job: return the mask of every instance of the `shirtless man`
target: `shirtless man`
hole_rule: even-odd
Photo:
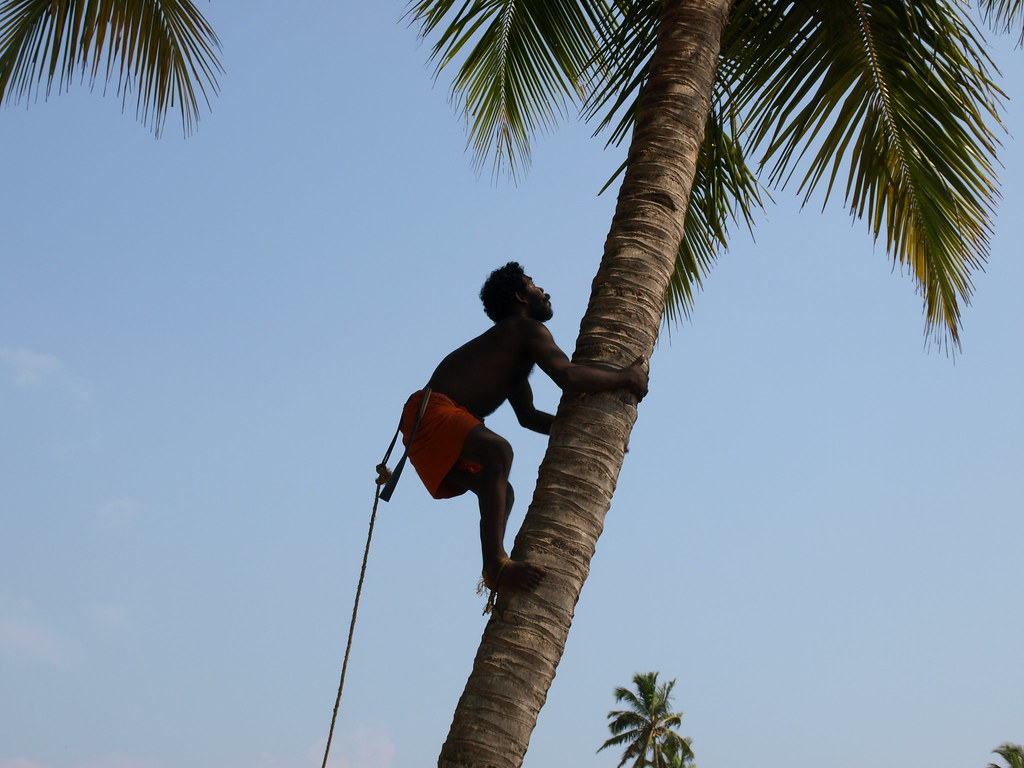
[[[490,274],[479,295],[494,326],[449,354],[441,361],[428,382],[431,394],[409,450],[409,459],[434,498],[449,498],[472,490],[479,500],[484,583],[493,590],[500,585],[533,591],[545,575],[543,567],[509,558],[503,544],[506,524],[513,502],[513,490],[508,481],[513,455],[510,443],[483,425],[483,420],[508,399],[522,427],[548,435],[554,416],[536,409],[528,378],[536,364],[564,391],[595,392],[626,388],[640,400],[647,394],[648,380],[642,356],[626,369],[614,370],[573,364],[556,343],[544,324],[553,314],[549,296],[528,277],[518,263],[511,262]],[[405,406],[401,427],[406,444],[420,407],[423,392],[413,394]]]

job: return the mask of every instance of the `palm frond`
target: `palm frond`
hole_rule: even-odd
[[[642,715],[635,711],[614,711],[608,713],[607,717],[610,721],[608,725],[609,730],[614,734],[619,734],[629,730],[634,730],[643,727],[646,721]]]
[[[622,731],[605,741],[597,751],[599,752],[606,748],[632,743],[642,736],[642,730],[638,729],[632,729]]]
[[[1006,762],[1008,768],[1024,768],[1024,746],[1019,745],[1007,742],[992,752],[1003,758]],[[987,768],[1003,768],[1005,767],[991,762]]]
[[[218,92],[217,75],[221,70],[215,54],[220,44],[213,30],[189,0],[10,0],[0,3],[0,103],[11,103],[38,98],[40,89],[48,97],[54,90],[65,91],[77,77],[93,86],[99,78],[107,83],[117,78],[117,92],[125,102],[132,91],[137,91],[136,116],[159,136],[170,108],[180,108],[184,133],[191,133],[199,116],[200,98],[209,106],[209,96]]]
[[[692,751],[690,739],[681,737],[677,733],[669,732],[666,736],[663,746],[663,753],[669,768],[684,768],[687,764],[692,762],[694,756]]]
[[[641,705],[641,701],[634,692],[624,687],[617,687],[614,692],[615,702],[626,702],[635,712]]]
[[[866,220],[875,238],[884,237],[887,251],[912,274],[923,297],[927,335],[959,347],[960,303],[968,304],[972,290],[971,272],[982,267],[988,252],[992,212],[998,193],[992,178],[997,141],[988,124],[999,119],[1001,94],[989,75],[992,64],[960,6],[942,0],[812,3],[767,4],[746,0],[761,34],[746,37],[748,44],[729,71],[729,85],[737,94],[737,108],[749,110],[754,143],[765,147],[764,163],[770,163],[770,182],[783,187],[807,153],[811,156],[799,188],[806,202],[822,183],[827,203],[843,167],[848,166],[844,197],[853,217]]]
[[[986,21],[994,28],[1008,34],[1016,31],[1019,35],[1017,45],[1024,45],[1024,0],[978,0],[978,5]]]
[[[493,156],[496,171],[505,163],[513,176],[530,161],[530,137],[566,115],[568,107],[582,99],[583,74],[595,61],[597,46],[596,30],[608,13],[606,0],[582,0],[570,3],[553,3],[542,0],[466,0],[442,29],[441,24],[455,8],[453,0],[414,0],[407,14],[420,28],[421,37],[430,37],[436,31],[440,32],[431,54],[439,72],[459,58],[463,59],[452,84],[452,98],[465,111],[469,132],[469,142],[478,164]]]
[[[607,145],[618,145],[629,136],[635,117],[640,92],[649,75],[649,62],[656,44],[660,10],[660,0],[635,0],[631,2],[619,2],[604,18],[604,22],[598,27],[601,55],[588,70],[590,77],[587,98],[583,106],[583,116],[589,121],[604,111],[604,116],[597,125],[595,135],[603,131],[615,121]]]

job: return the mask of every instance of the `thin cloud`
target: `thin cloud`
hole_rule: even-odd
[[[58,635],[33,615],[31,602],[23,598],[17,598],[5,592],[0,592],[0,653],[6,653],[14,656],[52,663],[64,662],[68,656],[68,646]],[[0,768],[7,768],[1,764]]]
[[[126,497],[119,497],[111,500],[103,504],[99,511],[101,519],[109,526],[115,528],[123,528],[133,521],[143,509],[142,505],[134,499]]]
[[[52,383],[68,392],[76,399],[83,402],[91,402],[94,391],[93,386],[86,381],[68,374],[60,360],[55,356],[22,348],[0,348],[0,368],[4,369],[11,382],[19,388],[34,389]]]
[[[60,361],[54,356],[21,349],[0,348],[0,361],[8,370],[14,383],[20,387],[35,387],[41,385],[44,380],[60,373],[62,367]]]
[[[154,760],[123,754],[113,754],[98,759],[76,765],[75,768],[160,768],[160,763]]]
[[[11,758],[0,758],[0,768],[50,768],[49,766],[29,759],[17,757]]]
[[[135,623],[128,608],[124,605],[111,603],[88,605],[88,612],[95,625],[103,630],[121,633],[134,629]]]

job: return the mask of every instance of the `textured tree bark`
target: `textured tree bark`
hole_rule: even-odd
[[[549,573],[536,593],[500,595],[496,612],[486,626],[475,662],[438,762],[440,768],[519,768],[564,648],[573,615],[608,510],[637,411],[633,396],[619,392],[563,396],[535,492],[512,554],[543,565]],[[708,112],[721,36],[728,17],[730,0],[663,0],[659,33],[650,76],[641,101],[616,210],[577,343],[575,362],[623,367],[642,354],[650,355],[657,337]]]

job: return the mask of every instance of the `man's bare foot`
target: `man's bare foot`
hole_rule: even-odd
[[[489,588],[498,590],[510,588],[526,591],[531,591],[537,588],[546,574],[546,570],[539,566],[523,561],[517,561],[510,559],[506,559],[484,571],[485,583]]]

